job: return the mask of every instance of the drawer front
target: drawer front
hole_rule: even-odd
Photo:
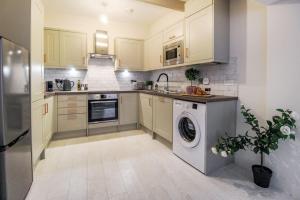
[[[87,100],[87,96],[85,95],[62,95],[58,96],[58,102],[73,101],[85,101]]]
[[[86,107],[76,107],[74,108],[59,108],[58,111],[58,115],[63,115],[78,114],[83,114],[87,113]]]
[[[64,101],[62,102],[58,102],[58,108],[74,108],[81,107],[85,107],[87,106],[87,102],[85,101]]]
[[[59,115],[58,118],[58,132],[62,132],[79,130],[86,129],[87,127],[87,118],[86,114],[74,114],[70,115]]]

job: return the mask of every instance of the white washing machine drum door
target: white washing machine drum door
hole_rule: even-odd
[[[183,112],[177,119],[176,122],[179,135],[181,139],[181,144],[186,147],[191,148],[197,146],[200,140],[201,136],[200,128],[196,119],[193,115],[187,112]]]

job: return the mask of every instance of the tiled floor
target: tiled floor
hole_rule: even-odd
[[[243,171],[234,165],[230,165],[218,171],[211,177],[205,176],[175,156],[170,149],[141,131],[131,131],[107,135],[56,141],[52,142],[46,153],[47,159],[39,163],[36,170],[36,177],[29,194],[27,200],[115,200],[119,199],[130,200],[174,200],[259,200],[269,199],[276,200],[285,200],[292,199],[278,191],[270,189],[262,189],[255,186],[250,179],[243,175]]]

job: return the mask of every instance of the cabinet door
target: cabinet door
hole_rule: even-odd
[[[43,5],[38,1],[32,1],[31,16],[31,55],[30,53],[31,59],[31,98],[32,102],[43,99],[44,97],[44,79],[43,81],[44,73],[44,66],[43,61],[44,57],[43,48],[44,41],[43,37],[44,33],[44,14]]]
[[[44,54],[45,52],[44,59],[46,68],[57,67],[61,66],[60,65],[60,60],[59,53],[60,55],[59,38],[59,31],[56,30],[46,29],[44,31],[44,50],[45,48]]]
[[[148,52],[147,50],[148,64],[147,69],[153,70],[162,68],[163,58],[163,35],[164,34],[160,33],[156,35],[147,40],[147,44]]]
[[[86,34],[82,33],[71,32],[61,31],[60,34],[60,66],[65,67],[86,68],[86,58],[87,54],[86,45],[87,39]]]
[[[170,27],[164,31],[164,43],[168,42],[172,42],[171,41],[184,35],[184,22],[182,21],[179,22]]]
[[[53,132],[54,132],[53,127],[54,119],[53,121],[54,107],[54,97],[50,97],[46,99],[45,98],[46,114],[45,113],[43,122],[44,120],[43,126],[44,124],[43,138],[43,142],[45,147],[47,146],[52,136]]]
[[[173,103],[172,99],[162,97],[154,96],[153,99],[153,131],[162,137],[171,142],[172,142],[173,134]]]
[[[43,150],[44,146],[43,139],[43,133],[44,129],[43,127],[43,123],[45,112],[45,107],[44,100],[40,100],[33,103],[32,102],[31,112],[32,114],[31,115],[32,123],[31,121],[32,131],[32,150],[33,164],[37,164],[36,163],[40,155]]]
[[[209,7],[197,13],[186,19],[186,59],[188,63],[199,63],[209,61],[213,59],[213,19],[212,6]]]
[[[119,96],[119,116],[120,114],[119,121],[120,125],[131,124],[137,123],[138,121],[137,117],[138,113],[138,97],[136,93],[121,93]]]
[[[189,1],[185,3],[185,17],[188,17],[205,8],[208,6],[213,4],[213,0],[189,0]]]
[[[152,95],[142,94],[140,94],[139,105],[139,115],[140,119],[139,120],[142,125],[150,130],[152,130],[152,123],[153,111],[152,107],[153,103]]]
[[[140,40],[128,39],[117,38],[115,42],[115,51],[118,61],[118,68],[121,69],[135,70],[140,71],[138,70],[143,70],[143,50],[144,52],[143,45],[143,41]]]

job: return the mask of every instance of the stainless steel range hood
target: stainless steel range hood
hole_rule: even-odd
[[[97,30],[95,34],[94,45],[95,43],[95,53],[91,53],[90,56],[90,58],[103,59],[113,59],[114,62],[115,58],[115,55],[113,55],[109,54],[109,40],[107,31]]]

